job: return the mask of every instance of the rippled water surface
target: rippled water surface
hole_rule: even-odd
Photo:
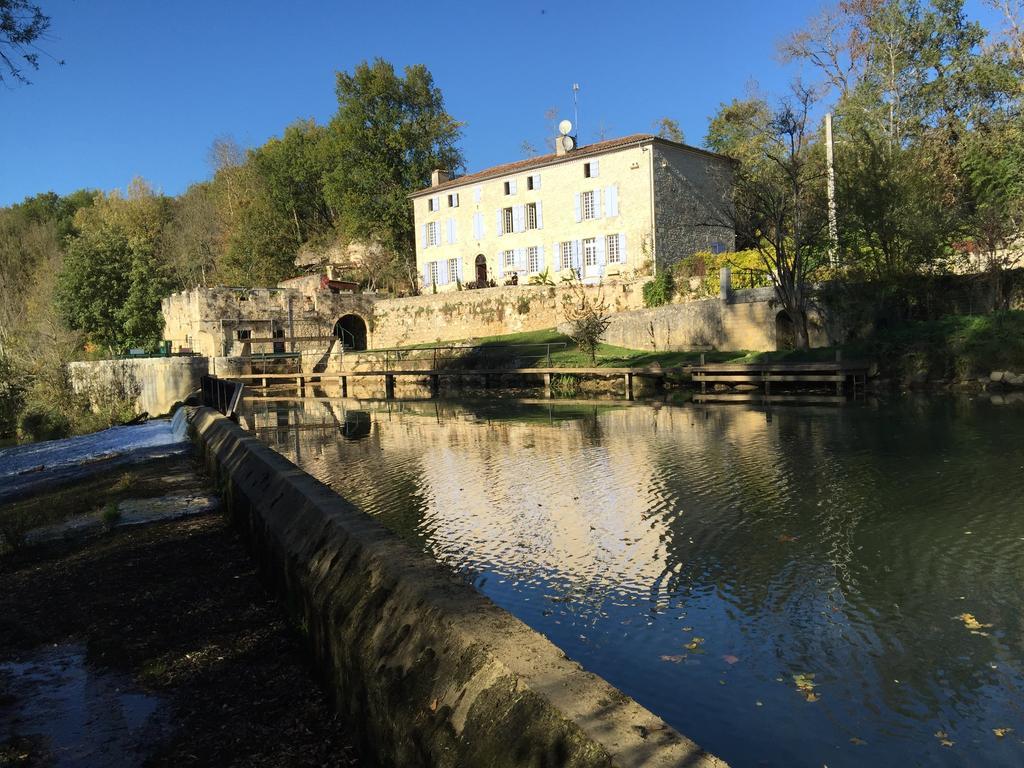
[[[964,399],[905,400],[873,406],[760,410],[738,407],[561,407],[541,405],[423,403],[346,409],[341,401],[263,401],[248,404],[260,438],[453,569],[465,573],[483,593],[544,634],[589,669],[601,675],[733,766],[975,765],[1020,766],[1024,755],[1024,409]]]

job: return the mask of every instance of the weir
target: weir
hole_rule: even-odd
[[[221,480],[225,502],[264,571],[307,634],[316,663],[331,688],[339,710],[358,736],[365,755],[383,764],[426,768],[436,766],[557,766],[646,768],[723,768],[725,763],[704,751],[633,700],[569,659],[546,639],[443,569],[436,561],[410,548],[384,527],[220,414],[204,407],[190,412],[192,432],[211,472]]]

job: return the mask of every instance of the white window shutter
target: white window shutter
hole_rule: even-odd
[[[543,229],[542,201],[537,201],[536,206],[536,225],[537,229]]]
[[[618,236],[619,241],[620,257],[620,263],[625,263],[627,259],[626,241],[626,237],[625,233],[620,233]]]
[[[606,213],[608,217],[614,217],[618,215],[618,189],[617,185],[607,187],[606,192]]]
[[[497,256],[497,272],[499,277],[504,277],[504,255],[503,251],[498,251]]]
[[[510,190],[510,194],[517,194],[517,180],[513,179],[509,181]]]
[[[429,288],[431,283],[430,276],[430,262],[425,262],[423,268],[423,282],[424,286]]]
[[[504,224],[503,217],[503,211],[499,208],[497,211],[497,220],[496,233],[498,237],[504,234],[503,225]]]
[[[539,245],[537,250],[538,254],[537,259],[537,272],[543,272],[545,268],[545,248],[543,244]]]
[[[425,223],[420,225],[422,246],[425,250],[428,246],[427,237],[427,227]]]
[[[591,161],[591,177],[595,178],[599,176],[599,160],[596,159]]]
[[[602,190],[599,188],[594,190],[593,194],[594,196],[594,215],[596,219],[602,218]]]
[[[580,269],[582,265],[581,261],[580,242],[579,240],[573,240],[571,248],[571,266],[576,269]]]
[[[601,237],[597,238],[595,242],[597,259],[598,264],[603,266],[606,262],[606,250],[605,239]]]
[[[450,219],[451,239],[451,243],[457,243],[457,222],[455,218]]]
[[[541,177],[539,173],[538,174],[534,174],[533,179],[533,186],[534,190],[539,190],[541,187]]]
[[[575,193],[574,197],[575,213],[575,222],[582,222],[581,205],[581,197],[580,193]]]
[[[525,231],[525,206],[521,205],[513,206],[513,231],[518,233]]]
[[[447,260],[439,260],[438,265],[438,285],[446,285],[448,282],[448,265]]]
[[[454,207],[458,207],[459,205],[459,194],[454,192],[453,197]]]

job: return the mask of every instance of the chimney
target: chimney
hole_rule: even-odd
[[[431,187],[435,187],[450,180],[450,176],[449,172],[441,169],[436,169],[432,171],[431,178]]]

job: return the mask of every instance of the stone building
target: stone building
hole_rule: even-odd
[[[432,185],[411,195],[417,232],[417,267],[424,289],[446,291],[470,284],[481,286],[489,283],[526,282],[530,276],[547,271],[553,277],[575,274],[586,282],[597,282],[605,277],[653,274],[683,257],[701,250],[720,252],[734,249],[735,236],[731,222],[730,196],[733,162],[729,158],[650,135],[635,135],[572,149],[561,148],[552,154],[497,166],[452,180],[443,171],[434,171]]]

